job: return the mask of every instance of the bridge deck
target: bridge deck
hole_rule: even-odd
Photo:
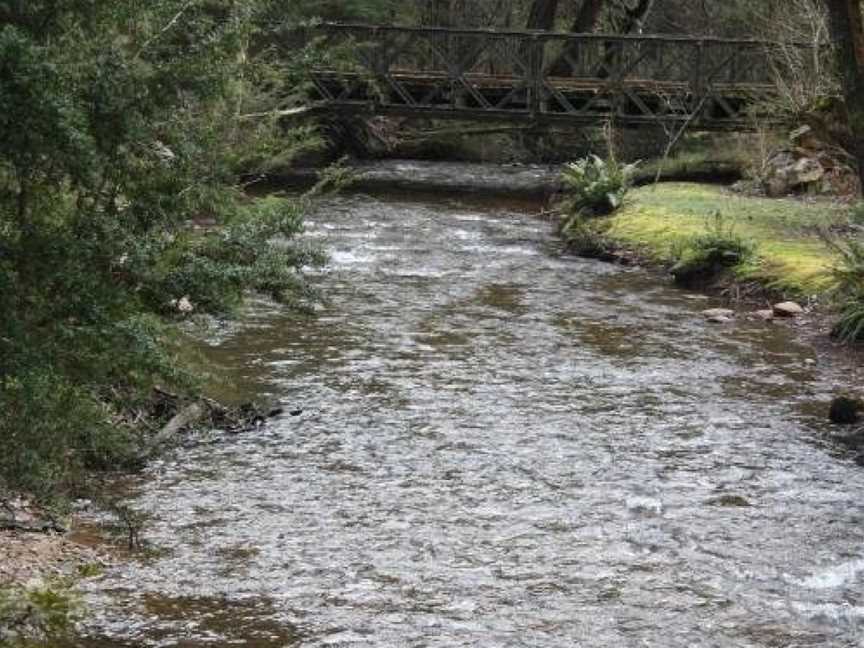
[[[776,94],[775,71],[770,62],[773,45],[761,42],[643,36],[579,35],[543,32],[506,32],[336,25],[322,25],[307,30],[304,42],[324,46],[325,62],[311,71],[312,98],[328,109],[337,111],[438,117],[472,120],[512,120],[545,123],[591,124],[611,119],[621,125],[686,122],[699,129],[747,129],[753,122],[751,114]]]

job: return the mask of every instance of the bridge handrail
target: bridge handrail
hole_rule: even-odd
[[[423,26],[375,25],[376,24],[323,22],[309,25],[300,29],[375,33],[376,32],[392,32],[426,34],[442,34],[472,36],[495,36],[547,40],[563,40],[641,42],[696,44],[698,43],[716,45],[771,47],[788,46],[806,49],[826,47],[829,43],[812,43],[793,41],[776,41],[753,39],[731,39],[712,36],[693,36],[670,34],[642,34],[584,33],[538,30],[506,30],[475,28],[458,28]]]

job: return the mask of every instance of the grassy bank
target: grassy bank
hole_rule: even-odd
[[[745,240],[755,245],[756,253],[754,259],[736,268],[737,278],[743,281],[757,281],[769,288],[784,292],[790,296],[809,297],[822,293],[831,287],[832,281],[830,270],[838,261],[836,254],[820,239],[818,229],[848,224],[846,210],[827,201],[809,202],[790,199],[770,199],[739,196],[719,186],[684,183],[664,183],[632,190],[624,207],[613,216],[607,234],[616,244],[635,250],[642,256],[663,264],[674,264],[688,238],[706,232],[719,218],[723,225]]]

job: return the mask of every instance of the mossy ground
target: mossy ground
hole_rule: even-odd
[[[747,197],[734,194],[724,187],[687,183],[662,183],[631,190],[625,205],[613,218],[608,235],[618,244],[638,251],[641,255],[660,263],[672,263],[689,237],[706,232],[719,213],[725,227],[731,227],[735,233],[756,246],[756,259],[736,269],[737,278],[742,281],[757,281],[768,288],[799,297],[815,296],[830,289],[832,285],[831,269],[837,262],[836,253],[830,250],[819,236],[819,229],[848,223],[847,209],[825,200],[808,202],[791,199],[774,199]]]

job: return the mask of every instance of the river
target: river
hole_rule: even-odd
[[[150,467],[129,496],[132,506],[152,517],[143,534],[156,550],[146,557],[119,565],[86,586],[91,615],[79,645],[97,648],[163,646],[516,648],[852,647],[864,644],[864,470],[825,441],[824,406],[842,380],[788,327],[740,320],[732,325],[708,325],[699,313],[713,303],[665,284],[651,273],[562,256],[550,225],[517,206],[461,202],[441,194],[421,200],[348,196],[330,201],[309,217],[309,234],[330,250],[331,262],[314,280],[330,300],[315,319],[297,318],[266,302],[253,303],[241,321],[214,334],[202,348],[212,362],[234,376],[234,392],[279,401],[303,414],[281,417],[257,433],[227,436],[173,454]]]

